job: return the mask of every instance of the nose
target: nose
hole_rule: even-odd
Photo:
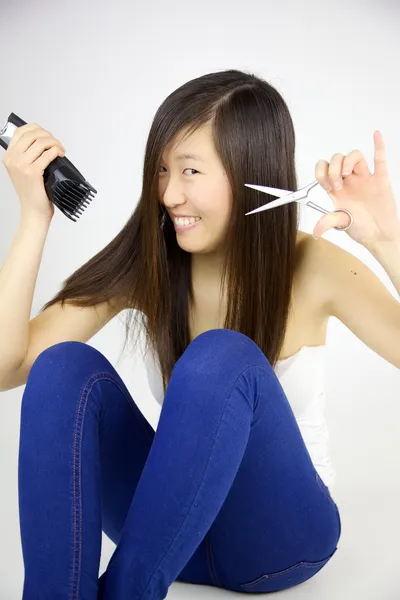
[[[160,183],[160,198],[161,204],[164,204],[167,209],[171,209],[177,206],[186,202],[183,191],[180,188],[179,184],[175,184],[172,180],[171,177],[167,185]]]

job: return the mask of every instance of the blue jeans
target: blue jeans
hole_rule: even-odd
[[[31,368],[22,399],[18,472],[20,529],[25,572],[22,600],[156,600],[165,598],[169,587],[175,580],[244,592],[270,592],[292,587],[314,577],[335,553],[342,528],[337,506],[313,465],[289,403],[274,372],[262,351],[249,337],[230,329],[215,329],[202,333],[191,342],[173,368],[156,431],[147,422],[115,369],[102,353],[86,343],[68,341],[51,346],[39,355]],[[117,545],[105,572],[99,577],[102,530]]]

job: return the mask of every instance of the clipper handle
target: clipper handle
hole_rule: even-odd
[[[54,203],[69,219],[75,221],[91,201],[97,192],[72,163],[65,156],[54,158],[44,171],[43,176],[44,184],[47,195],[50,201]],[[6,124],[0,132],[0,144],[6,151],[16,128],[27,124],[23,120],[14,113],[11,113]]]
[[[12,138],[16,128],[28,124],[24,121],[14,113],[11,113],[8,118],[6,125],[0,130],[0,144],[3,148],[7,150],[11,139]]]

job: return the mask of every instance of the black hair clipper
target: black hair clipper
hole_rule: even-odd
[[[55,158],[44,171],[43,177],[45,189],[50,201],[72,221],[76,221],[97,192],[85,179],[72,163],[65,156]],[[0,131],[0,144],[3,148],[7,149],[16,128],[27,124],[15,114],[11,113],[6,124]]]

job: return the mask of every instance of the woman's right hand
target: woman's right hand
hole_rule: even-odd
[[[52,134],[35,123],[30,123],[16,128],[3,158],[3,162],[19,197],[22,214],[33,214],[51,220],[54,214],[54,205],[49,199],[45,190],[43,174],[48,165],[58,156],[65,156],[65,150],[60,141],[54,138]]]

